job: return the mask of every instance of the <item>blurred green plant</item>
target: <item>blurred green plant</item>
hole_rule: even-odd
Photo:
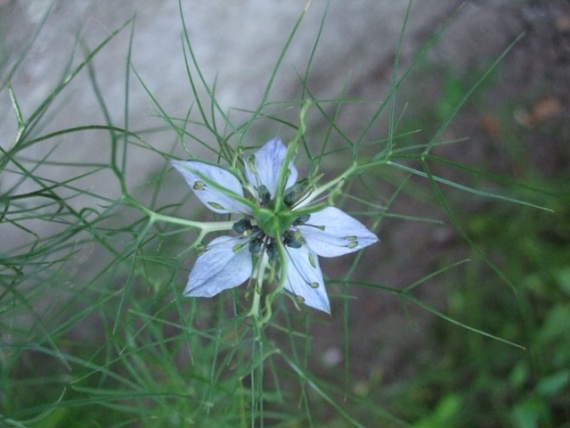
[[[558,220],[544,225],[543,217],[530,210],[503,209],[499,207],[466,217],[469,232],[474,240],[489,257],[500,259],[501,270],[516,286],[516,290],[510,290],[493,276],[485,265],[478,263],[469,264],[447,288],[447,303],[449,315],[502,337],[507,337],[526,347],[524,351],[476,335],[467,336],[443,322],[435,328],[434,339],[441,351],[442,357],[430,362],[429,373],[422,377],[423,405],[416,403],[419,409],[427,405],[433,410],[430,416],[421,416],[422,420],[417,426],[441,426],[442,413],[448,420],[444,425],[457,426],[486,426],[490,425],[513,426],[523,428],[564,426],[570,413],[570,342],[567,337],[570,320],[567,247],[570,240],[568,201],[560,192],[560,199],[554,202],[550,199],[543,201],[558,213]],[[513,237],[518,233],[519,238],[513,246]],[[555,191],[566,192],[570,189],[555,188]]]
[[[521,345],[525,349],[509,346],[476,334],[468,334],[441,319],[432,329],[433,349],[429,357],[424,357],[417,370],[420,374],[403,388],[396,388],[400,404],[395,405],[394,412],[409,420],[417,420],[413,427],[472,426],[510,426],[520,428],[556,427],[568,426],[570,419],[570,288],[570,262],[568,255],[570,240],[570,178],[565,170],[541,170],[520,147],[528,131],[524,126],[512,124],[512,111],[517,109],[524,93],[500,106],[488,107],[486,97],[501,81],[496,77],[470,101],[471,114],[466,114],[471,122],[481,120],[481,112],[493,115],[497,126],[494,145],[494,162],[499,158],[517,172],[516,182],[499,175],[487,173],[480,175],[469,168],[448,160],[444,164],[469,174],[470,184],[480,189],[491,178],[537,205],[548,207],[551,213],[497,203],[469,204],[467,210],[459,208],[460,195],[452,195],[450,205],[462,233],[472,243],[464,256],[471,261],[455,269],[446,282],[445,301],[446,315]],[[417,128],[430,129],[435,116],[441,120],[449,113],[450,101],[461,99],[471,86],[463,82],[474,78],[470,75],[461,78],[452,72],[447,76],[444,71],[437,76],[443,80],[443,90],[432,110],[417,110],[414,117]],[[563,133],[562,122],[544,125],[554,135]],[[427,74],[420,77],[433,83],[431,71],[427,69]]]

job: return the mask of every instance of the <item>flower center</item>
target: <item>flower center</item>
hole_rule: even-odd
[[[254,217],[260,229],[268,236],[272,238],[277,238],[282,236],[295,222],[299,217],[299,215],[286,208],[278,212],[275,212],[269,209],[261,208],[254,213]]]
[[[259,225],[253,226],[249,218],[245,218],[233,224],[233,230],[249,238],[248,242],[240,245],[247,245],[251,254],[259,254],[262,250],[267,252],[271,263],[275,258],[276,252],[275,239],[280,239],[283,244],[289,247],[297,249],[302,247],[304,240],[299,231],[294,229],[289,229],[290,226],[298,226],[305,223],[311,215],[307,214],[297,215],[291,212],[286,213],[289,226],[278,235],[270,235]],[[271,226],[272,219],[278,218],[278,215],[266,209],[268,218],[267,221]]]

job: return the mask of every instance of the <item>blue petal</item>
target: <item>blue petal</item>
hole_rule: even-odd
[[[303,246],[297,249],[286,247],[287,270],[285,284],[285,289],[294,294],[300,302],[308,306],[325,312],[330,314],[330,304],[319,265],[317,256],[311,252],[307,246]]]
[[[175,169],[179,171],[201,202],[214,212],[223,214],[232,213],[237,213],[252,214],[252,210],[246,205],[236,198],[243,198],[243,193],[242,186],[238,179],[230,172],[221,167],[197,161],[172,161],[171,163]],[[226,190],[223,191],[214,187],[214,184]]]
[[[258,188],[262,185],[266,187],[270,194],[271,198],[275,197],[280,174],[286,155],[287,149],[283,143],[278,139],[272,139],[263,146],[252,156],[246,159],[245,166],[246,177],[250,183],[254,188]],[[289,175],[286,182],[285,189],[291,187],[297,180],[298,173],[293,163],[289,163]]]
[[[247,238],[240,237],[236,238],[228,236],[223,236],[215,239],[207,246],[205,252],[199,256],[189,276],[187,285],[183,294],[188,297],[211,297],[219,293],[224,290],[236,287],[243,283],[251,276],[252,270],[252,261],[251,254],[248,249]]]
[[[377,236],[357,220],[340,210],[334,207],[327,207],[320,211],[311,214],[308,220],[298,228],[310,249],[320,256],[327,257],[334,257],[357,251],[379,241]]]

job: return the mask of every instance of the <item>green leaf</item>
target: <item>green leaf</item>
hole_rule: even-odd
[[[542,396],[549,397],[553,396],[559,393],[569,384],[570,380],[570,369],[566,369],[544,378],[537,384],[536,388],[536,392]]]

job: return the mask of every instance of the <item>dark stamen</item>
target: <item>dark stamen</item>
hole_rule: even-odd
[[[298,226],[303,224],[307,222],[309,220],[310,216],[310,214],[302,214],[302,215],[295,219],[292,225],[294,226]]]
[[[299,182],[295,183],[293,186],[288,189],[284,195],[283,200],[284,204],[289,208],[293,207],[300,198],[307,187],[308,179],[304,179]]]
[[[285,231],[283,235],[283,244],[291,248],[301,248],[302,246],[302,241],[298,238],[294,232],[290,231]]]
[[[234,223],[232,227],[235,232],[240,233],[244,233],[244,232],[252,230],[252,226],[250,220],[246,218],[243,219],[238,221],[239,222]]]
[[[260,201],[260,205],[263,206],[267,205],[271,200],[271,195],[269,191],[265,185],[260,185],[260,186],[256,188]]]
[[[261,252],[261,248],[263,241],[262,237],[256,236],[249,241],[249,251],[253,254],[257,254]]]
[[[273,263],[277,255],[276,246],[273,238],[270,238],[266,246],[266,249],[268,257],[269,263]]]

